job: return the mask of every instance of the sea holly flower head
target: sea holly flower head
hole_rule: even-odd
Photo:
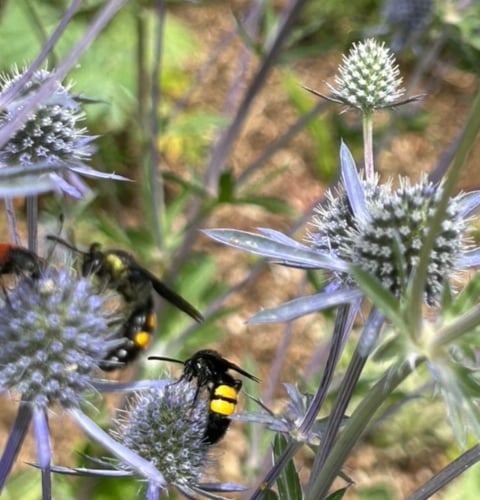
[[[64,85],[57,80],[52,92],[47,99],[35,108],[20,128],[14,133],[0,150],[0,196],[30,195],[53,189],[59,190],[76,197],[81,197],[88,189],[80,180],[76,174],[102,178],[125,179],[115,175],[107,175],[90,168],[84,163],[91,158],[94,151],[92,141],[96,138],[87,134],[87,129],[81,125],[86,116],[81,106],[84,99],[71,92],[71,85]],[[0,130],[18,117],[36,95],[41,87],[53,77],[49,70],[42,69],[35,72],[6,103],[0,113]],[[0,77],[0,100],[12,90],[25,74],[14,67],[11,74],[5,74]]]
[[[166,386],[158,390],[141,391],[136,394],[127,410],[121,411],[116,419],[112,435],[133,451],[154,465],[163,475],[167,483],[182,489],[190,489],[198,487],[199,483],[211,461],[209,457],[209,446],[203,439],[208,417],[208,402],[202,398],[195,399],[195,387],[187,382],[180,381]]]
[[[415,185],[404,179],[396,189],[389,183],[380,185],[375,178],[369,182],[362,178],[347,147],[343,143],[340,150],[341,180],[336,190],[328,193],[325,202],[316,208],[306,246],[273,229],[260,229],[261,234],[226,229],[206,230],[206,234],[220,242],[260,255],[268,257],[288,266],[309,269],[323,269],[331,272],[330,284],[321,292],[308,297],[301,297],[271,309],[265,309],[256,314],[249,322],[271,322],[288,321],[313,312],[345,303],[358,303],[362,295],[352,272],[355,267],[370,274],[388,291],[399,298],[403,297],[412,276],[419,264],[420,252],[443,191],[443,185],[434,185],[424,177]],[[480,192],[473,192],[449,198],[445,215],[429,256],[427,277],[423,295],[427,304],[436,305],[444,285],[457,272],[480,265],[480,250],[468,247],[468,231],[471,214],[480,206]]]
[[[3,346],[0,353],[0,386],[3,391],[14,391],[22,395],[22,400],[27,401],[38,408],[44,409],[58,403],[65,408],[78,407],[83,403],[86,391],[92,388],[94,371],[113,344],[107,339],[112,330],[108,323],[112,316],[105,311],[106,297],[98,294],[89,279],[79,278],[70,270],[47,266],[39,278],[20,277],[16,288],[8,291],[0,310],[0,341]]]
[[[57,82],[55,88],[48,100],[37,108],[34,113],[10,140],[0,152],[0,167],[19,165],[26,167],[36,163],[43,162],[55,164],[61,161],[74,161],[88,159],[94,149],[90,143],[93,138],[85,136],[86,128],[80,128],[77,124],[85,120],[85,114],[70,91],[70,87]],[[38,91],[41,85],[50,78],[50,73],[46,70],[38,70],[9,104],[2,110],[0,126],[10,121],[23,107],[26,99]],[[2,92],[7,92],[23,75],[17,72],[13,77],[2,75]]]
[[[375,110],[393,107],[418,99],[418,95],[411,98],[401,99],[405,92],[402,86],[402,80],[398,66],[395,61],[394,55],[386,48],[384,43],[380,43],[373,39],[367,39],[353,45],[347,56],[343,55],[343,61],[335,78],[336,87],[326,82],[326,85],[330,91],[330,95],[326,96],[314,90],[307,88],[312,93],[336,103],[344,104],[350,108],[359,109],[364,115],[369,115]]]
[[[51,471],[65,474],[96,477],[129,477],[146,482],[146,499],[161,499],[171,485],[187,498],[221,498],[216,493],[239,493],[247,490],[243,486],[231,483],[222,483],[200,482],[206,475],[213,461],[210,455],[211,446],[205,441],[204,436],[209,414],[208,401],[203,398],[195,398],[196,387],[192,384],[179,380],[163,379],[165,380],[145,380],[113,385],[112,390],[128,391],[132,394],[128,406],[119,411],[108,434],[77,409],[68,411],[88,435],[113,454],[116,458],[90,459],[100,468],[71,468],[53,465],[49,467]],[[107,382],[96,386],[105,388],[112,384]]]
[[[364,181],[353,168],[348,168],[348,173],[344,170],[343,182],[335,193],[328,193],[326,203],[317,207],[309,237],[312,247],[320,252],[334,255],[356,266],[376,278],[382,287],[398,298],[405,294],[411,276],[419,264],[421,249],[430,229],[431,222],[437,210],[443,191],[443,184],[434,185],[424,175],[416,185],[406,178],[399,179],[399,188],[393,188],[391,183],[378,184],[376,179],[372,182]],[[424,294],[425,302],[430,305],[437,305],[444,286],[456,271],[464,270],[464,258],[470,253],[467,249],[468,238],[467,232],[470,213],[480,205],[480,192],[450,197],[440,229],[430,252]],[[345,150],[344,167],[353,167],[353,160]],[[337,275],[348,284],[352,284],[353,277],[347,274]],[[349,178],[353,173],[354,183]]]
[[[366,112],[395,105],[405,92],[401,86],[402,80],[398,67],[395,62],[394,57],[385,46],[371,38],[353,45],[347,56],[343,55],[343,62],[339,69],[339,73],[335,76],[336,87],[328,85],[332,93],[332,98],[351,107],[356,108]]]
[[[119,318],[113,308],[111,295],[102,291],[87,278],[79,277],[67,263],[55,266],[38,258],[38,263],[25,272],[15,269],[16,281],[13,288],[3,288],[3,295],[0,302],[0,391],[13,395],[20,403],[16,419],[0,459],[0,491],[3,486],[19,452],[25,435],[32,423],[36,441],[39,467],[46,473],[42,475],[43,491],[51,490],[49,470],[51,456],[48,419],[49,408],[60,406],[66,413],[77,411],[83,415],[81,408],[88,400],[89,395],[103,390],[96,386],[99,365],[107,353],[118,346],[116,336]],[[25,250],[34,263],[37,257]]]
[[[418,264],[421,249],[429,228],[429,224],[437,208],[442,192],[442,185],[434,186],[424,175],[419,183],[412,185],[408,179],[401,179],[399,188],[395,189],[389,184],[375,185],[364,183],[366,205],[368,209],[368,217],[355,217],[348,202],[348,197],[345,191],[327,196],[327,203],[316,208],[316,214],[311,222],[314,228],[310,234],[311,245],[320,252],[330,251],[376,277],[383,287],[398,297],[404,293],[410,276]],[[440,232],[437,236],[429,258],[427,281],[425,287],[425,301],[431,305],[436,304],[446,282],[455,270],[458,259],[465,248],[465,233],[468,223],[460,214],[460,197],[450,199]],[[351,283],[351,277],[346,275],[345,280]]]

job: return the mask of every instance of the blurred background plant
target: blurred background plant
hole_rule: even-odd
[[[200,326],[159,302],[159,326],[152,352],[184,359],[199,348],[214,347],[264,380],[259,389],[246,383],[246,392],[252,393],[277,414],[287,399],[280,383],[298,384],[304,392],[315,393],[329,352],[335,313],[329,310],[282,325],[245,326],[245,321],[259,310],[325,287],[328,279],[322,271],[286,269],[211,243],[198,230],[205,227],[233,227],[252,231],[257,227],[273,227],[302,241],[306,221],[338,174],[338,146],[342,138],[358,161],[362,156],[363,136],[361,118],[313,97],[301,86],[327,91],[323,81],[332,81],[342,56],[354,41],[374,34],[396,50],[408,95],[426,94],[424,101],[375,117],[375,162],[382,178],[403,173],[415,180],[425,171],[434,182],[442,176],[455,153],[478,83],[480,56],[480,7],[476,1],[389,1],[372,0],[311,2],[296,0],[205,1],[201,2],[147,0],[125,3],[67,75],[76,82],[72,92],[95,98],[95,105],[86,106],[88,133],[99,136],[90,166],[101,172],[113,172],[136,182],[85,181],[90,190],[80,203],[57,196],[39,197],[40,244],[63,213],[65,233],[84,249],[94,240],[134,253],[145,267],[168,283],[206,314],[207,321]],[[460,453],[449,427],[443,425],[444,409],[421,374],[392,393],[391,405],[370,430],[344,472],[359,484],[355,494],[363,498],[405,496]],[[14,65],[28,66],[42,49],[70,5],[67,1],[7,1],[0,5],[0,40],[2,72]],[[270,469],[272,432],[248,422],[243,433],[237,423],[231,425],[218,461],[226,479],[252,485]],[[76,479],[54,476],[54,492],[60,498],[134,498],[139,484],[127,479]],[[55,68],[73,49],[105,2],[92,0],[78,3],[64,33],[48,55],[48,69]],[[102,453],[80,435],[66,436],[64,424],[51,420],[56,463],[78,465],[74,450],[93,456]],[[38,473],[19,465],[4,494],[6,498],[39,498]],[[328,415],[356,344],[348,341],[328,393],[323,417]],[[351,402],[353,409],[383,373],[379,364],[368,363],[357,385]],[[472,161],[463,169],[457,189],[479,189],[478,166]],[[453,486],[465,498],[477,498],[480,487],[474,480],[461,478]],[[159,368],[143,361],[117,376],[127,379],[144,373],[157,376]],[[283,499],[295,483],[296,469],[290,464],[280,486]],[[304,449],[295,456],[301,470],[310,470],[313,453]],[[3,421],[6,434],[12,418],[8,399]],[[286,443],[276,437],[273,457],[279,457]],[[289,422],[301,413],[299,395],[295,412],[282,420]],[[106,407],[100,416],[107,426],[113,414]],[[257,404],[247,399],[248,410],[259,411]]]

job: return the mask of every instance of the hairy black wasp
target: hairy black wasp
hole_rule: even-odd
[[[228,369],[234,371],[257,382],[261,381],[237,365],[224,358],[216,351],[207,349],[198,351],[190,358],[183,362],[173,358],[154,356],[149,356],[148,360],[162,360],[184,364],[183,372],[179,380],[192,381],[195,377],[197,388],[194,398],[194,404],[202,388],[208,390],[209,404],[209,415],[204,435],[204,441],[209,444],[213,444],[219,441],[225,434],[230,424],[230,416],[235,412],[238,394],[242,386],[241,380],[234,378],[228,373]]]
[[[17,274],[15,275],[25,274],[29,275],[33,278],[39,278],[40,276],[41,263],[42,259],[33,252],[23,247],[8,243],[0,243],[0,274]]]
[[[99,243],[92,243],[88,251],[82,251],[64,240],[55,236],[47,236],[48,239],[55,241],[83,256],[81,269],[84,276],[95,275],[100,281],[101,286],[105,286],[118,292],[123,298],[132,311],[118,332],[118,339],[125,339],[122,344],[109,352],[100,366],[102,370],[109,371],[121,368],[136,358],[149,344],[156,327],[156,316],[154,308],[153,291],[200,323],[204,317],[186,300],[171,289],[138,263],[132,255],[122,250],[114,249],[103,250]]]

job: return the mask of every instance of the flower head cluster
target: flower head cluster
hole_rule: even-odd
[[[419,256],[443,191],[442,185],[435,185],[424,178],[416,185],[404,180],[396,190],[389,184],[378,184],[377,179],[369,183],[360,177],[348,148],[342,144],[340,152],[342,179],[338,188],[327,193],[325,203],[317,206],[307,246],[275,230],[262,228],[260,234],[228,229],[205,230],[206,234],[218,241],[255,254],[265,256],[292,267],[308,269],[323,269],[331,272],[332,278],[325,290],[312,296],[301,297],[271,309],[263,309],[249,321],[256,323],[288,321],[310,313],[341,304],[359,302],[362,296],[352,272],[352,266],[356,266],[373,276],[384,288],[399,298],[403,296],[419,263]],[[437,304],[442,289],[455,272],[480,265],[480,252],[467,248],[470,215],[480,206],[480,191],[450,197],[444,218],[429,255],[426,284],[423,293],[425,301],[432,305]]]
[[[339,68],[339,73],[335,76],[336,88],[327,83],[328,88],[331,92],[329,99],[360,110],[365,113],[369,113],[374,110],[399,105],[399,99],[404,95],[404,90],[401,86],[402,82],[398,67],[395,62],[394,57],[384,45],[376,42],[373,38],[354,44],[347,57],[343,55],[343,63]]]
[[[0,80],[0,101],[6,101],[0,113],[0,133],[3,145],[0,151],[0,196],[18,196],[31,195],[52,190],[59,190],[79,199],[88,189],[80,180],[76,174],[94,177],[126,180],[120,176],[98,172],[85,164],[95,150],[92,144],[94,136],[87,135],[87,128],[80,126],[86,117],[80,105],[85,99],[70,92],[72,87],[55,80],[53,89],[46,99],[37,104],[37,96],[44,85],[49,83],[53,77],[52,73],[44,69],[37,71],[21,86],[26,72],[20,72],[15,67],[10,75],[1,75]],[[19,117],[23,117],[20,121],[23,125],[10,134],[5,133]],[[26,108],[29,109],[34,104],[31,113],[25,116]]]
[[[84,392],[92,387],[93,372],[112,346],[107,337],[110,332],[109,319],[105,311],[105,297],[97,294],[93,286],[88,279],[78,277],[69,270],[47,267],[39,278],[21,277],[16,287],[8,292],[0,311],[0,342],[2,346],[0,353],[0,387],[4,390],[12,390],[21,394],[24,401],[28,401],[38,408],[44,408],[57,403],[67,408],[77,407],[84,401]]]
[[[313,222],[314,228],[310,234],[311,243],[314,249],[323,252],[330,252],[345,260],[356,264],[361,268],[377,278],[383,286],[397,296],[402,296],[410,276],[418,264],[420,252],[439,202],[442,192],[442,187],[433,185],[424,177],[419,183],[412,185],[407,179],[402,180],[398,189],[392,189],[390,184],[374,185],[365,184],[365,199],[368,217],[356,217],[348,201],[347,193],[343,190],[335,194],[329,193],[326,204],[317,207]],[[466,228],[466,221],[460,213],[459,198],[451,198],[448,205],[445,219],[443,220],[430,255],[425,293],[426,302],[430,304],[436,303],[446,281],[455,269],[458,258],[464,248],[464,235]]]
[[[86,117],[75,98],[70,92],[70,88],[63,85],[59,82],[55,82],[55,89],[44,104],[40,105],[19,130],[15,134],[0,152],[0,167],[20,165],[26,167],[36,163],[43,162],[53,165],[59,162],[82,160],[89,158],[92,151],[91,142],[93,138],[85,135],[86,129],[77,125]],[[26,100],[35,94],[39,89],[52,76],[48,70],[38,70],[0,114],[0,127],[11,121],[23,109]],[[7,92],[23,75],[18,72],[11,77],[3,74],[1,92]]]
[[[181,488],[192,488],[198,484],[209,461],[208,456],[209,445],[203,439],[208,417],[208,409],[207,402],[199,397],[195,402],[195,388],[189,383],[180,381],[157,390],[151,390],[138,392],[135,399],[128,410],[122,412],[116,420],[116,429],[111,433],[127,447],[154,465],[163,475],[168,483]]]

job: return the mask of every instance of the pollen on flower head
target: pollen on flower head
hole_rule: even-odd
[[[354,44],[347,56],[343,55],[343,61],[335,78],[336,87],[326,84],[331,92],[331,99],[368,113],[374,110],[389,107],[396,105],[405,92],[401,86],[402,80],[398,67],[395,62],[393,54],[386,48],[384,44],[380,44],[373,39],[368,39]]]
[[[66,407],[77,407],[84,401],[84,392],[92,387],[93,372],[112,346],[107,337],[110,332],[109,319],[105,310],[105,297],[97,294],[93,285],[85,278],[79,278],[70,270],[47,267],[39,278],[20,277],[17,286],[12,290],[8,290],[0,310],[0,389],[19,392],[24,400],[42,408],[56,403]]]
[[[189,383],[181,381],[157,390],[140,391],[128,410],[121,412],[116,420],[116,427],[111,433],[127,447],[152,463],[163,475],[170,484],[178,486],[195,486],[202,477],[210,461],[208,454],[209,446],[203,439],[208,417],[208,404],[202,397],[195,400],[195,388]]]
[[[27,167],[39,163],[55,165],[61,162],[77,161],[88,159],[93,151],[90,142],[93,138],[85,135],[86,129],[77,125],[86,117],[77,102],[75,96],[70,93],[70,88],[57,81],[55,87],[47,100],[35,110],[19,130],[13,135],[0,152],[0,167],[15,166],[22,166]],[[25,101],[35,95],[41,85],[51,77],[51,72],[38,69],[0,113],[0,127],[13,120],[24,107]],[[1,75],[0,80],[0,95],[6,92],[23,76],[15,69],[12,75]]]
[[[408,180],[402,181],[398,189],[392,189],[390,184],[363,183],[368,211],[368,217],[355,217],[346,193],[342,188],[336,193],[329,192],[325,205],[317,207],[312,223],[314,227],[309,236],[313,248],[324,253],[326,252],[358,266],[376,277],[384,287],[397,296],[401,296],[405,291],[410,276],[417,266],[424,239],[428,232],[430,223],[437,207],[442,193],[442,187],[433,185],[424,178],[417,184],[410,184]],[[456,198],[451,198],[448,205],[446,215],[429,257],[427,280],[424,295],[427,304],[433,305],[438,302],[444,285],[456,270],[456,262],[465,249],[467,221],[460,216]],[[339,277],[351,285],[353,280],[350,275]]]

